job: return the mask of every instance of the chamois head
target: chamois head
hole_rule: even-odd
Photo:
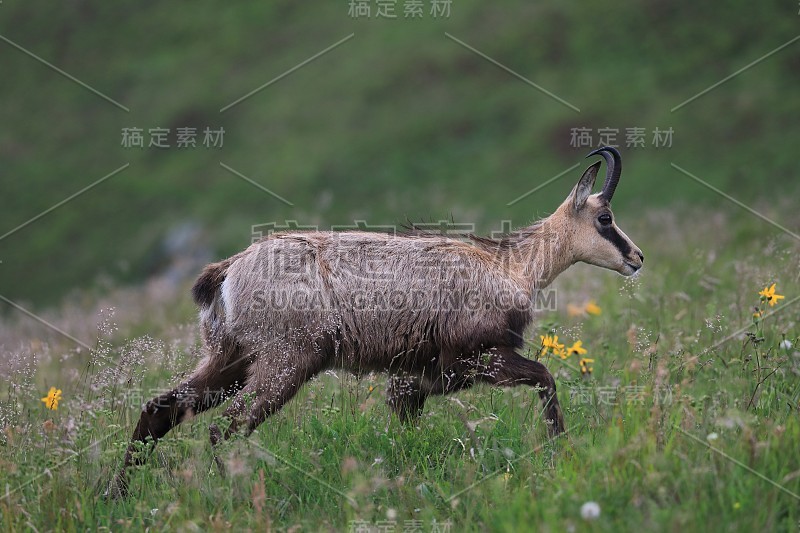
[[[567,228],[574,262],[580,261],[612,270],[626,276],[636,273],[643,265],[644,256],[640,250],[615,223],[615,218],[609,206],[619,180],[622,168],[620,153],[612,147],[603,147],[593,151],[587,156],[600,155],[605,159],[607,170],[602,192],[591,194],[601,162],[600,160],[587,168],[569,196],[556,212],[558,220]]]

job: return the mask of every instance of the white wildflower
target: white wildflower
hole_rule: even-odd
[[[600,515],[601,510],[599,504],[592,501],[590,501],[583,504],[580,511],[581,517],[585,520],[593,520],[597,519]]]

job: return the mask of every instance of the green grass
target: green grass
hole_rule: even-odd
[[[3,70],[12,73],[0,85],[0,123],[0,189],[7,200],[0,210],[0,236],[127,162],[131,167],[46,216],[0,241],[0,295],[41,308],[58,303],[73,287],[89,288],[110,277],[116,283],[137,283],[156,273],[166,260],[160,246],[171,228],[188,221],[200,226],[212,255],[229,255],[249,242],[251,224],[292,219],[304,224],[349,224],[356,218],[380,224],[453,216],[489,231],[500,217],[522,224],[554,207],[573,185],[554,184],[510,207],[508,202],[579,162],[589,150],[570,147],[570,128],[618,128],[623,145],[625,127],[646,128],[647,147],[624,150],[626,170],[615,206],[632,208],[682,202],[712,206],[719,198],[669,166],[675,163],[742,200],[780,190],[786,198],[796,192],[795,132],[800,101],[794,97],[800,74],[797,41],[673,114],[670,109],[797,36],[797,5],[784,1],[753,3],[739,0],[720,6],[705,3],[601,0],[588,8],[552,0],[497,3],[458,0],[447,20],[354,20],[347,16],[347,2],[282,2],[224,6],[185,1],[143,8],[140,2],[58,4],[44,10],[21,0],[3,1],[0,34],[131,108],[124,112],[5,43],[0,43]],[[223,149],[166,150],[121,148],[121,129],[131,127],[225,127]],[[355,38],[222,114],[218,110],[350,34]],[[581,109],[578,114],[446,37],[445,31]],[[219,167],[221,161],[295,203],[292,209]],[[650,138],[655,127],[675,129],[673,148],[654,148]]]
[[[223,480],[213,467],[207,427],[222,410],[202,415],[167,435],[147,464],[132,473],[130,499],[110,503],[99,497],[122,457],[141,402],[175,383],[194,364],[198,340],[188,296],[116,290],[108,299],[52,313],[53,322],[99,324],[93,352],[79,351],[44,328],[23,331],[24,319],[3,324],[17,335],[5,346],[0,402],[0,525],[6,530],[143,529],[340,529],[394,519],[397,531],[417,520],[425,532],[450,522],[453,530],[697,531],[796,531],[800,520],[800,418],[798,306],[790,304],[800,293],[798,244],[759,221],[730,212],[685,211],[655,212],[632,225],[621,224],[648,255],[643,275],[628,280],[587,266],[573,267],[557,281],[558,310],[542,314],[528,335],[532,338],[553,331],[564,341],[582,340],[595,360],[593,374],[581,377],[575,360],[542,359],[556,376],[569,433],[549,442],[534,393],[526,388],[500,389],[482,386],[447,397],[431,398],[416,426],[402,426],[384,403],[384,376],[321,375],[248,439],[234,439],[221,449],[230,474]],[[788,307],[754,324],[752,314],[760,289],[774,282]],[[569,317],[565,304],[594,299],[603,309],[599,316]],[[56,411],[48,411],[39,400],[51,385],[63,389],[63,400]],[[592,522],[581,519],[580,508],[587,501],[598,502],[602,515]],[[116,315],[96,316],[96,309],[116,303]],[[784,337],[792,342],[790,350],[778,347]]]
[[[0,312],[0,528],[7,530],[167,529],[336,530],[394,520],[397,530],[417,524],[426,532],[451,523],[451,530],[636,531],[797,531],[800,524],[800,388],[798,243],[669,166],[673,162],[795,232],[800,224],[795,198],[798,41],[674,113],[673,107],[797,36],[797,4],[729,2],[723,7],[699,2],[599,1],[591,8],[554,1],[497,3],[456,1],[448,21],[351,20],[345,3],[272,2],[221,7],[207,3],[59,3],[42,10],[19,0],[2,1],[0,33],[131,108],[127,114],[10,46],[0,42],[4,80],[0,86],[1,236],[128,161],[130,168],[0,241],[0,295],[35,309],[45,320],[90,346],[82,348],[5,304]],[[384,404],[384,376],[321,375],[248,439],[234,439],[222,449],[230,475],[222,480],[213,468],[207,427],[222,410],[204,414],[167,435],[147,464],[132,473],[130,499],[109,503],[100,497],[122,457],[142,402],[176,384],[196,363],[199,339],[187,286],[159,277],[172,258],[162,250],[165,235],[186,222],[200,228],[200,243],[214,258],[229,255],[249,243],[251,225],[296,219],[300,224],[396,223],[407,218],[472,222],[485,234],[511,219],[516,227],[552,210],[576,183],[580,169],[510,207],[510,201],[574,164],[589,150],[569,147],[570,129],[646,127],[647,147],[623,151],[626,169],[613,203],[618,221],[648,257],[642,276],[629,280],[586,266],[574,267],[557,281],[558,309],[539,316],[528,337],[554,333],[563,341],[582,340],[595,362],[591,376],[581,376],[576,359],[543,358],[557,379],[569,433],[551,442],[542,426],[536,394],[527,389],[475,389],[429,400],[419,424],[403,427]],[[131,150],[120,147],[122,127],[225,127],[224,149]],[[355,38],[223,114],[219,109],[351,33]],[[582,109],[579,115],[444,36],[446,31]],[[787,308],[754,324],[759,290],[775,282]],[[219,167],[221,161],[294,202],[291,209]],[[569,317],[566,305],[592,299],[602,307],[600,316]],[[649,139],[653,128],[674,128],[674,147],[656,150]],[[52,385],[64,390],[58,410],[48,411],[40,400]],[[588,500],[600,504],[600,518],[586,522],[579,511]]]

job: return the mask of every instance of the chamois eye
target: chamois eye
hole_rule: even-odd
[[[601,225],[606,226],[611,224],[612,222],[612,218],[610,214],[604,213],[598,217],[598,221]]]

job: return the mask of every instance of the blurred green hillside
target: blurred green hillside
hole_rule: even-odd
[[[403,0],[397,2],[397,19],[376,19],[377,4],[371,3],[371,18],[351,18],[347,2],[172,3],[72,1],[39,6],[18,0],[0,3],[0,158],[0,296],[39,307],[57,302],[73,289],[139,281],[165,268],[164,241],[173,229],[189,223],[197,227],[210,257],[223,257],[249,244],[252,224],[296,220],[301,224],[340,225],[363,219],[375,224],[448,218],[475,223],[488,233],[507,218],[519,226],[552,210],[565,197],[588,162],[582,160],[590,148],[570,146],[573,128],[591,128],[596,145],[598,128],[616,128],[626,167],[614,204],[622,227],[634,237],[641,209],[700,203],[739,209],[670,166],[676,164],[796,230],[797,156],[800,68],[800,41],[794,42],[674,112],[676,106],[800,35],[797,2],[598,1],[588,5],[552,1],[495,3],[453,0],[449,17],[433,18],[426,0],[422,19],[405,19]],[[169,149],[122,147],[122,129],[148,128],[170,128]],[[353,37],[227,110],[220,110],[353,33]],[[575,111],[460,44],[458,39],[581,110]],[[17,231],[12,230],[127,163],[128,167]],[[13,42],[129,109],[129,113],[16,48]],[[175,134],[180,127],[198,128],[196,148],[176,148]],[[202,146],[202,129],[225,129],[223,147]],[[626,128],[645,129],[645,147],[625,148]],[[673,129],[672,147],[654,147],[653,129]],[[521,201],[507,204],[577,163],[581,166]],[[291,207],[221,166],[220,162],[289,201]]]

